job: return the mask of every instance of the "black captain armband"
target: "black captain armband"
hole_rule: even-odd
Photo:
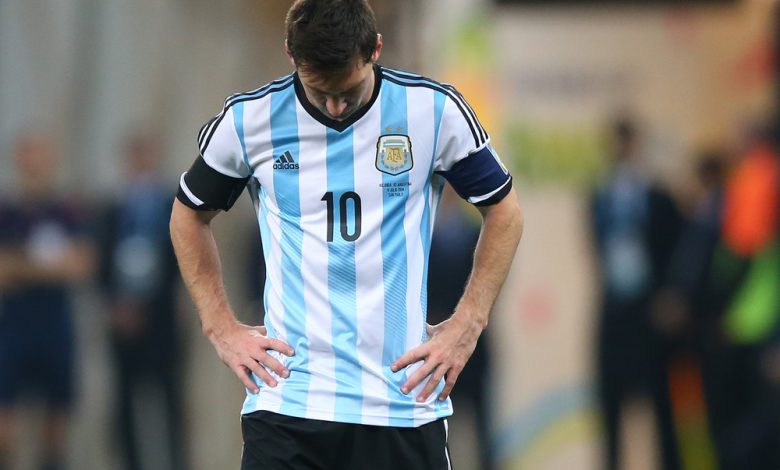
[[[182,175],[176,198],[190,208],[201,211],[218,210],[228,211],[238,198],[248,181],[250,177],[238,178],[225,175],[210,167],[200,155],[188,171]]]
[[[460,197],[477,206],[486,206],[495,204],[502,200],[512,189],[512,177],[488,144],[481,149],[455,163],[450,170],[438,172],[449,182]]]

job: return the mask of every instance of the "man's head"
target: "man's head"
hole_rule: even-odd
[[[613,156],[617,162],[625,162],[630,160],[635,156],[637,141],[637,129],[634,121],[630,118],[625,116],[617,119],[612,126],[612,139],[611,141]]]
[[[22,191],[28,199],[40,197],[51,191],[57,172],[57,160],[53,150],[53,144],[50,139],[41,134],[29,131],[19,135],[15,143],[15,161],[18,181]]]
[[[127,158],[126,167],[129,177],[151,175],[156,171],[160,158],[160,154],[159,141],[157,136],[151,133],[138,131],[128,135],[124,143]]]
[[[717,149],[710,149],[700,154],[696,163],[696,172],[699,182],[704,189],[709,190],[715,189],[719,187],[723,184],[726,169],[725,164],[727,159],[723,153]]]
[[[288,12],[286,22],[287,35],[286,42],[286,51],[297,70],[309,101],[324,113],[334,119],[341,120],[345,119],[369,100],[373,89],[374,79],[372,64],[378,59],[382,45],[381,37],[377,32],[374,14],[366,0],[297,0]]]

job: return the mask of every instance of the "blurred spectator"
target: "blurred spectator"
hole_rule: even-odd
[[[31,392],[45,403],[45,415],[40,448],[40,468],[50,470],[63,468],[69,414],[74,400],[74,329],[72,318],[71,285],[76,282],[86,280],[91,274],[94,263],[94,254],[84,231],[84,214],[78,207],[55,193],[54,188],[58,165],[50,142],[41,135],[26,134],[17,139],[15,150],[16,180],[19,186],[18,194],[0,203],[0,469],[10,468],[14,425],[13,407],[24,396]]]
[[[454,311],[461,296],[472,267],[474,250],[479,236],[479,226],[477,222],[468,218],[457,196],[450,187],[446,186],[439,205],[437,219],[430,249],[428,269],[427,323],[436,324],[449,318]],[[490,368],[489,329],[486,329],[478,341],[474,352],[459,377],[458,382],[452,393],[452,398],[455,409],[465,406],[472,410],[476,421],[474,431],[477,439],[480,465],[483,470],[491,470],[495,468],[495,463],[490,450],[489,377]]]
[[[693,302],[701,328],[702,363],[709,421],[715,443],[719,470],[751,469],[759,470],[780,468],[780,409],[780,383],[776,372],[780,367],[772,339],[777,335],[780,304],[780,253],[777,234],[780,169],[775,152],[764,137],[757,135],[729,177],[722,196],[721,224],[715,228],[707,226],[707,237],[700,237],[709,247],[710,257],[702,284]]]
[[[710,151],[700,156],[696,164],[696,183],[698,183],[698,194],[694,203],[691,218],[686,224],[670,265],[667,283],[675,291],[673,295],[680,296],[680,300],[690,303],[702,289],[713,251],[720,237],[720,229],[722,221],[724,183],[725,173],[724,168],[726,157],[716,151]],[[670,318],[660,322],[668,325],[667,330],[677,330],[676,326],[689,321],[689,319]],[[659,309],[659,315],[670,315],[675,309]]]
[[[149,429],[154,423],[143,410],[163,410],[167,441],[165,448],[170,450],[170,468],[178,470],[186,469],[183,436],[180,373],[183,369],[177,320],[176,291],[178,283],[177,267],[169,235],[168,226],[173,195],[170,184],[160,179],[156,169],[160,158],[157,140],[149,136],[138,134],[129,138],[124,149],[127,175],[125,185],[119,196],[105,211],[101,225],[101,283],[107,302],[110,318],[110,337],[117,378],[117,407],[116,412],[123,464],[127,470],[143,469],[142,448],[143,437],[149,435]],[[140,408],[137,403],[158,400],[160,406]]]
[[[686,223],[670,264],[663,291],[657,297],[653,312],[653,321],[656,328],[668,337],[673,338],[685,344],[686,349],[697,349],[703,341],[709,342],[713,335],[713,326],[717,326],[717,322],[713,321],[700,303],[707,301],[704,295],[714,253],[719,242],[722,220],[726,157],[719,152],[713,151],[701,155],[696,163],[696,181],[698,185],[698,194],[693,204],[691,217]],[[721,333],[714,335],[721,339]]]
[[[667,380],[667,345],[652,325],[649,308],[667,270],[670,257],[680,232],[681,218],[672,199],[662,190],[647,181],[639,166],[639,141],[634,122],[620,119],[612,130],[612,147],[613,167],[594,195],[592,203],[592,227],[601,284],[597,363],[598,371],[598,388],[606,434],[606,469],[618,469],[621,432],[620,426],[623,408],[627,400],[638,395],[651,398],[661,450],[660,466],[665,470],[677,470],[680,466]]]
[[[656,330],[670,342],[674,342],[688,352],[694,349],[702,337],[708,335],[712,323],[697,304],[701,301],[713,254],[720,237],[723,205],[725,157],[720,152],[710,151],[698,157],[696,164],[696,186],[691,216],[684,226],[678,243],[669,264],[669,269],[663,281],[664,287],[656,297],[651,313],[651,320]]]
[[[712,377],[710,368],[719,366],[712,359],[712,345],[721,342],[723,336],[714,320],[703,306],[705,300],[706,285],[713,255],[720,238],[723,203],[726,157],[720,151],[708,151],[698,157],[695,170],[696,184],[692,186],[691,211],[672,259],[664,288],[656,299],[652,313],[652,319],[655,327],[676,350],[674,372],[670,380],[676,393],[672,395],[680,443],[689,468],[715,469],[716,457],[708,426],[712,421],[707,408],[706,391],[707,379]]]

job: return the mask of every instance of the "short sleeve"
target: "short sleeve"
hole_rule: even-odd
[[[490,137],[481,125],[476,115],[462,96],[450,87],[450,93],[444,103],[437,142],[434,166],[434,171],[443,176],[460,196],[475,205],[490,205],[498,202],[510,192],[512,185],[512,177],[501,161],[490,141]]]
[[[186,205],[196,210],[229,210],[240,195],[250,176],[250,170],[245,158],[243,148],[235,128],[233,111],[229,98],[222,112],[213,118],[202,127],[198,135],[199,155],[188,171],[181,176],[177,198]]]

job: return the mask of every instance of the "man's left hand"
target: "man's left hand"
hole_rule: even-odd
[[[446,385],[438,397],[439,400],[444,400],[448,397],[454,386],[459,375],[473,352],[482,329],[476,322],[472,323],[468,321],[468,316],[455,314],[449,319],[434,326],[427,325],[429,340],[407,352],[393,363],[391,367],[394,372],[419,361],[424,361],[422,365],[411,375],[400,390],[406,395],[428,377],[428,382],[417,397],[417,402],[425,402],[434,391],[444,377]]]

